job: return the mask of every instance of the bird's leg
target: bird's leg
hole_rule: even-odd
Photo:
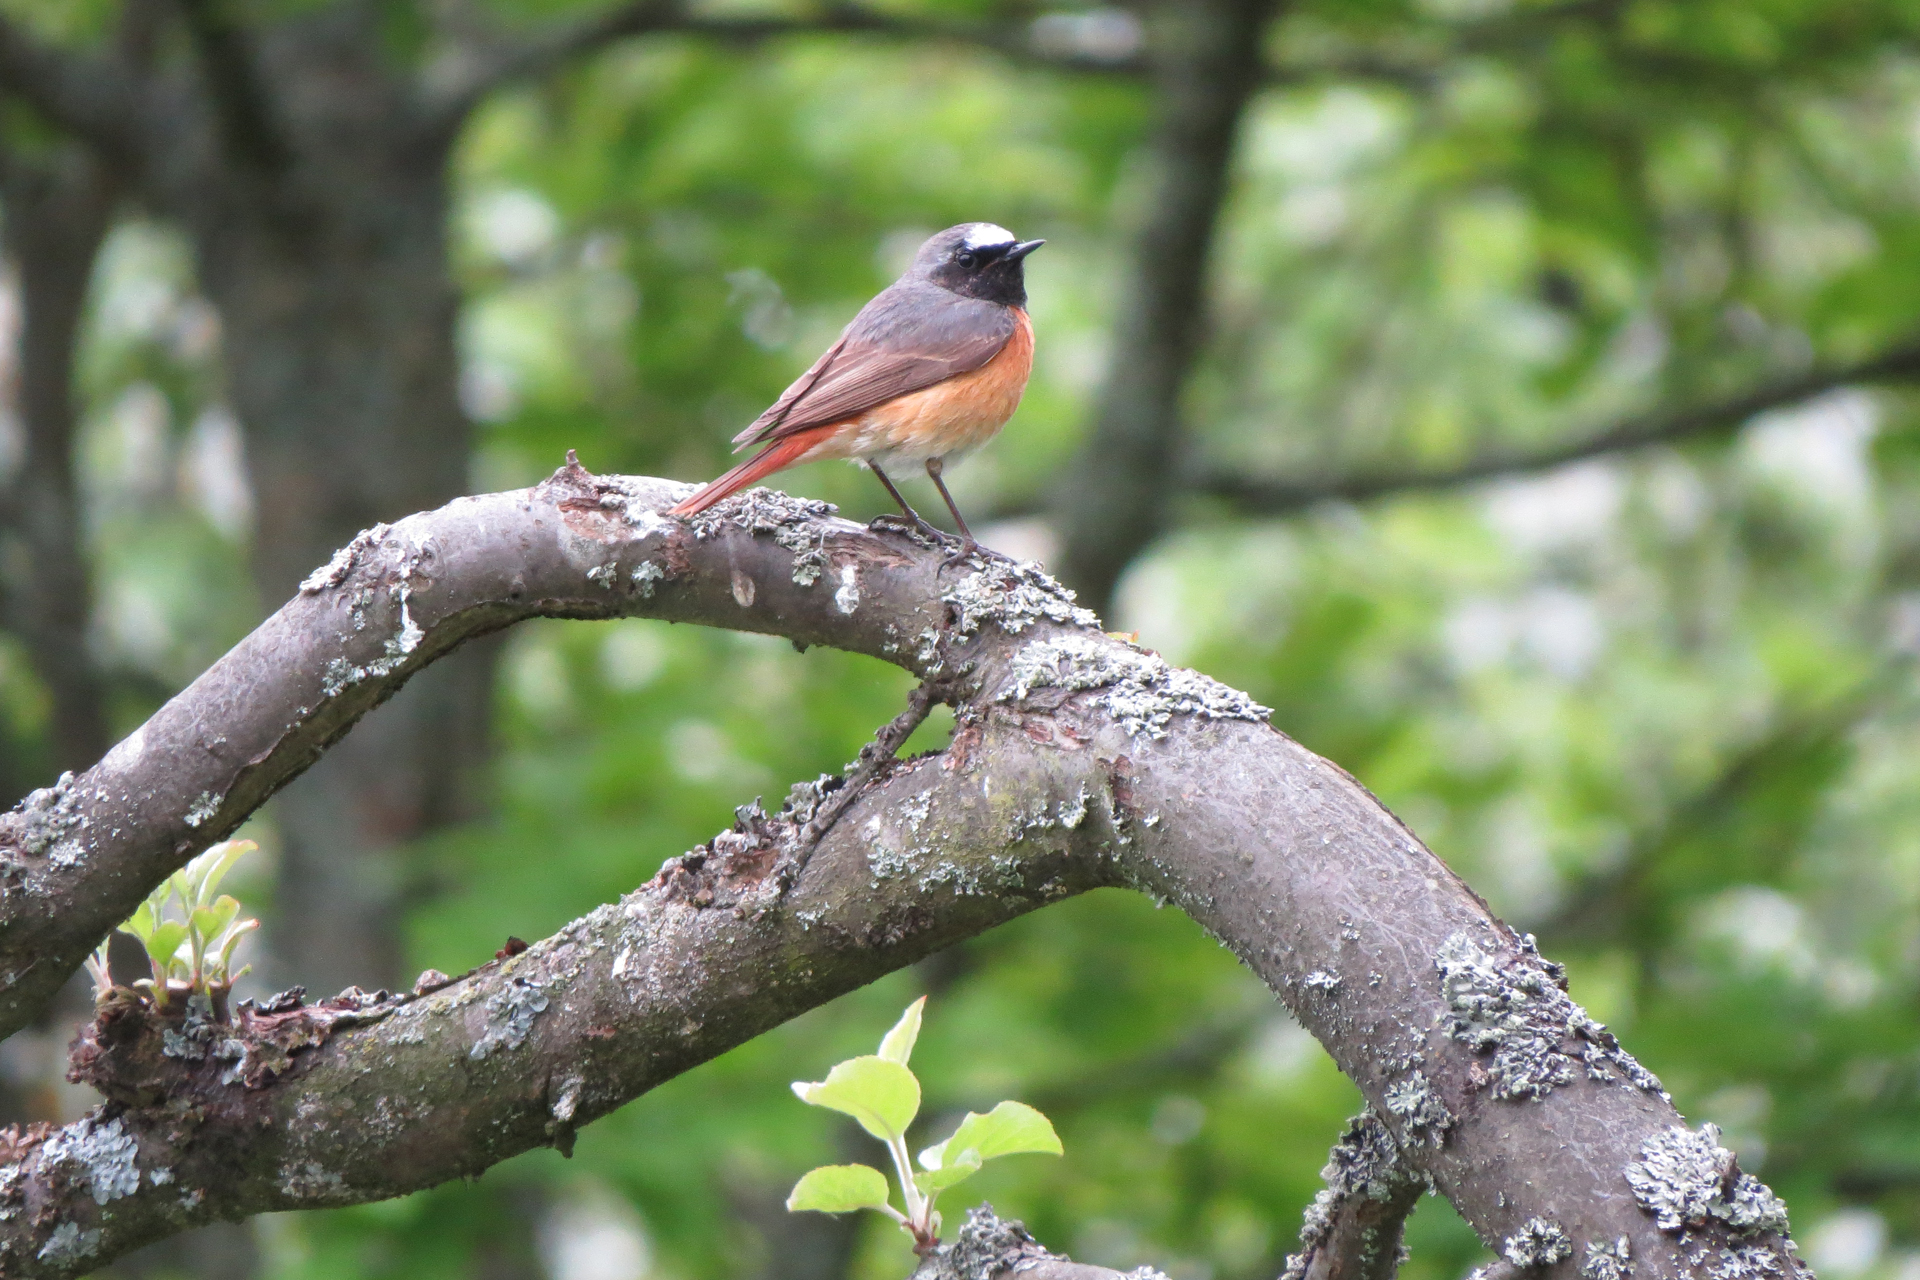
[[[969,557],[981,549],[968,528],[942,478],[943,458],[930,456],[925,463],[927,473],[947,505],[961,536],[961,545],[958,551],[948,558],[943,567],[950,566]],[[998,555],[989,549],[988,555]]]
[[[918,515],[887,476],[870,458],[866,463],[869,470],[876,476],[904,513],[904,518],[884,514],[870,522],[869,528],[884,527],[897,528],[904,532],[916,532],[940,542],[945,542],[950,536]]]

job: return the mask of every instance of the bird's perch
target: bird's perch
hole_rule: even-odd
[[[689,490],[665,481],[593,476],[573,464],[533,490],[471,498],[363,534],[270,619],[92,769],[0,818],[0,1020],[9,1032],[32,1018],[84,956],[161,879],[235,826],[418,669],[465,640],[529,617],[650,617],[767,632],[880,657],[937,682],[958,709],[954,741],[939,755],[861,770],[856,793],[823,833],[809,824],[832,788],[800,786],[781,815],[744,808],[736,826],[530,950],[416,994],[256,1010],[233,1026],[155,1026],[141,1008],[101,1018],[79,1041],[74,1069],[115,1101],[92,1117],[1,1151],[0,1273],[76,1276],[137,1245],[218,1217],[383,1199],[467,1175],[537,1145],[568,1146],[576,1128],[785,1019],[1023,912],[1097,885],[1126,885],[1180,906],[1241,957],[1310,1028],[1369,1100],[1366,1143],[1335,1162],[1303,1266],[1322,1276],[1370,1274],[1342,1222],[1412,1185],[1437,1187],[1511,1267],[1588,1280],[1794,1273],[1779,1203],[1704,1132],[1688,1131],[1657,1083],[1565,995],[1559,975],[1348,774],[1276,732],[1246,696],[1111,637],[1042,574],[997,562],[942,569],[945,552],[832,518],[826,506],[754,490],[685,522],[658,514]]]

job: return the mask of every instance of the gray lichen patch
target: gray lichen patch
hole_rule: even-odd
[[[316,594],[341,584],[351,572],[357,562],[366,552],[385,538],[391,527],[382,522],[360,532],[346,546],[339,549],[327,564],[316,569],[299,585],[300,594]]]
[[[43,1167],[57,1163],[69,1164],[77,1170],[76,1181],[84,1181],[97,1204],[103,1205],[138,1191],[139,1171],[136,1164],[138,1142],[134,1135],[125,1129],[119,1117],[101,1123],[96,1117],[88,1117],[63,1128],[48,1138],[39,1149]]]
[[[0,845],[11,845],[30,857],[44,856],[57,865],[73,865],[84,856],[85,848],[78,836],[90,823],[83,811],[84,797],[76,786],[74,773],[67,772],[62,774],[53,786],[32,791],[9,813],[0,818]]]
[[[1019,1221],[1000,1219],[988,1205],[983,1204],[970,1210],[954,1241],[927,1254],[914,1273],[912,1280],[990,1280],[994,1277],[1013,1276],[1059,1260],[1037,1242]],[[1167,1280],[1162,1273],[1143,1266],[1125,1274],[1120,1280]]]
[[[959,579],[941,598],[954,612],[954,633],[963,638],[975,634],[984,622],[993,622],[1004,631],[1015,635],[1038,621],[1045,620],[1089,629],[1100,624],[1096,615],[1077,604],[1075,594],[1043,572],[1038,564],[1030,561],[1014,562],[991,560],[986,566]]]
[[[1423,1072],[1413,1068],[1405,1079],[1396,1082],[1387,1089],[1384,1100],[1389,1112],[1399,1119],[1409,1140],[1439,1147],[1455,1122],[1455,1118]]]
[[[1579,1269],[1585,1280],[1630,1280],[1632,1273],[1630,1237],[1620,1236],[1612,1245],[1590,1241],[1585,1246],[1586,1255]]]
[[[1301,1251],[1288,1257],[1280,1280],[1302,1280],[1310,1267],[1314,1254],[1328,1243],[1343,1212],[1357,1200],[1381,1204],[1416,1193],[1428,1186],[1426,1178],[1408,1169],[1392,1133],[1374,1112],[1367,1110],[1349,1119],[1347,1130],[1330,1150],[1329,1159],[1321,1172],[1325,1186],[1306,1210],[1300,1235]]]
[[[729,528],[743,529],[754,536],[767,535],[794,555],[791,577],[795,585],[806,587],[816,583],[828,563],[824,543],[831,529],[822,522],[838,511],[832,503],[797,498],[776,490],[757,487],[735,495],[685,519],[696,539],[704,540]]]
[[[1066,634],[1032,641],[1013,657],[1009,686],[1000,696],[1000,702],[1025,700],[1035,689],[1049,687],[1068,691],[1105,690],[1095,701],[1131,735],[1162,739],[1173,716],[1183,714],[1209,719],[1228,719],[1265,723],[1272,713],[1243,693],[1193,671],[1174,667],[1155,654],[1095,636]]]
[[[635,591],[641,598],[651,598],[654,594],[658,584],[666,578],[666,572],[658,563],[646,559],[634,567],[629,576]]]
[[[75,1222],[62,1222],[54,1229],[36,1256],[40,1261],[56,1264],[72,1265],[82,1263],[98,1251],[102,1238],[102,1231],[97,1228],[82,1230]]]
[[[486,1032],[469,1050],[470,1059],[482,1060],[498,1050],[518,1048],[526,1041],[537,1015],[548,1008],[549,1000],[541,984],[529,979],[515,977],[503,988],[485,1001]]]
[[[1492,1057],[1486,1067],[1475,1066],[1495,1098],[1540,1098],[1573,1081],[1583,1067],[1588,1078],[1607,1083],[1623,1078],[1632,1086],[1665,1097],[1658,1081],[1622,1048],[1615,1037],[1569,998],[1564,989],[1564,969],[1541,958],[1529,935],[1514,950],[1491,951],[1465,932],[1456,932],[1442,945],[1435,961],[1442,993],[1451,1012],[1451,1036]]]
[[[1515,1266],[1525,1269],[1549,1267],[1572,1256],[1573,1247],[1564,1230],[1552,1220],[1537,1216],[1530,1219],[1517,1231],[1504,1241],[1502,1252],[1504,1257]]]
[[[398,606],[400,626],[384,643],[382,656],[364,664],[356,664],[341,655],[331,658],[323,672],[322,693],[330,698],[365,680],[385,677],[399,668],[424,640],[425,632],[412,617],[410,611],[411,589],[403,578],[391,588],[392,597]]]
[[[191,828],[197,828],[215,816],[224,798],[223,794],[203,789],[191,804],[184,816],[185,823]]]
[[[1786,1205],[1757,1179],[1738,1170],[1734,1154],[1719,1143],[1720,1130],[1709,1122],[1696,1131],[1677,1124],[1653,1135],[1641,1143],[1641,1160],[1628,1164],[1624,1176],[1641,1206],[1654,1215],[1662,1231],[1677,1232],[1718,1220],[1739,1235],[1768,1231],[1786,1233],[1789,1229]]]
[[[1718,1250],[1715,1256],[1708,1260],[1704,1268],[1711,1280],[1759,1280],[1781,1274],[1781,1259],[1774,1250],[1762,1245],[1738,1245]]]

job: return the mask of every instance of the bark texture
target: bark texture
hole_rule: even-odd
[[[1126,565],[1165,528],[1170,489],[1165,480],[1181,460],[1181,398],[1204,332],[1208,265],[1241,117],[1266,75],[1262,39],[1278,0],[1181,0],[1157,5],[1149,12],[1147,49],[1156,106],[1148,153],[1147,189],[1115,318],[1113,353],[1087,440],[1068,469],[1054,506],[1062,533],[1062,577],[1101,612]]]
[[[1079,1264],[1044,1249],[1019,1222],[1002,1220],[985,1204],[969,1212],[954,1242],[926,1255],[910,1280],[1011,1280],[1015,1275],[1032,1280],[1167,1280],[1163,1274],[1145,1266],[1124,1274],[1105,1268]]]
[[[159,879],[230,828],[416,671],[462,642],[523,617],[641,615],[770,632],[885,658],[927,678],[958,705],[954,742],[941,754],[874,767],[816,846],[802,835],[836,783],[800,784],[778,816],[744,806],[735,825],[637,890],[518,955],[398,997],[352,991],[310,1007],[289,998],[219,1020],[112,999],[76,1046],[75,1071],[112,1100],[87,1121],[19,1141],[0,1173],[0,1254],[10,1275],[77,1275],[131,1246],[210,1218],[385,1198],[479,1170],[533,1145],[568,1146],[574,1129],[662,1081],[803,1010],[1021,912],[1095,885],[1124,884],[1184,908],[1264,979],[1358,1085],[1412,1180],[1434,1185],[1511,1265],[1558,1278],[1652,1276],[1794,1274],[1783,1206],[1735,1165],[1711,1128],[1688,1130],[1654,1079],[1566,996],[1561,977],[1347,774],[1276,732],[1245,696],[1112,637],[1036,569],[982,559],[942,572],[943,551],[830,519],[827,508],[756,489],[687,522],[659,516],[687,486],[587,474],[572,465],[535,490],[467,499],[365,534],[305,581],[299,595],[91,772],[0,823],[8,864],[0,912],[0,1014],[17,1026],[82,953]]]

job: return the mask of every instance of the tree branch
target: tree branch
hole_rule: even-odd
[[[955,1241],[925,1256],[910,1280],[1148,1280],[1167,1280],[1163,1274],[1145,1266],[1125,1275],[1109,1269],[1077,1263],[1044,1249],[1018,1221],[1001,1220],[986,1204],[969,1211]]]
[[[285,999],[219,1019],[115,997],[77,1043],[73,1074],[107,1093],[108,1106],[53,1135],[21,1135],[0,1172],[0,1261],[9,1276],[75,1276],[132,1246],[213,1217],[376,1200],[479,1171],[530,1146],[568,1146],[575,1127],[800,1011],[1047,901],[1097,885],[1124,884],[1184,908],[1278,993],[1365,1095],[1413,1176],[1430,1180],[1492,1246],[1549,1280],[1572,1280],[1579,1248],[1630,1251],[1636,1280],[1679,1275],[1710,1254],[1791,1276],[1783,1208],[1704,1131],[1688,1131],[1656,1082],[1566,996],[1560,971],[1508,928],[1350,776],[1274,731],[1245,696],[1109,636],[1037,570],[993,561],[942,574],[942,553],[826,517],[827,508],[756,490],[685,523],[658,515],[686,486],[588,474],[574,464],[534,490],[469,499],[361,535],[271,619],[86,775],[8,815],[0,832],[11,871],[0,900],[0,980],[15,1023],[153,884],[239,820],[418,668],[468,638],[525,617],[640,615],[759,630],[883,657],[925,677],[936,661],[956,679],[956,734],[945,752],[877,770],[785,889],[785,872],[826,789],[802,784],[778,817],[743,808],[735,828],[526,952],[399,998],[353,992],[309,1008]]]
[[[1535,473],[1593,457],[1733,433],[1758,414],[1797,403],[1846,385],[1910,381],[1920,376],[1920,341],[1906,341],[1862,362],[1824,367],[1765,384],[1725,400],[1683,409],[1664,409],[1627,419],[1598,432],[1537,447],[1496,449],[1450,467],[1363,471],[1342,475],[1270,480],[1222,470],[1201,476],[1191,486],[1195,491],[1228,500],[1244,513],[1269,516],[1289,514],[1325,501],[1363,501],[1405,492],[1446,490],[1497,477]]]
[[[785,37],[828,34],[863,35],[887,40],[948,43],[988,49],[1018,63],[1084,72],[1137,75],[1145,69],[1136,53],[1107,57],[1077,50],[1048,51],[1035,46],[1025,22],[946,21],[872,9],[860,4],[831,3],[811,17],[708,17],[688,12],[681,0],[631,0],[595,15],[557,24],[516,40],[500,36],[463,39],[464,49],[437,73],[430,114],[443,127],[457,123],[487,94],[509,82],[537,77],[619,40],[647,34],[676,33],[701,36],[736,45],[753,45]]]
[[[1348,1129],[1332,1149],[1322,1175],[1326,1185],[1308,1209],[1300,1236],[1303,1251],[1289,1256],[1280,1280],[1392,1280],[1404,1253],[1401,1239],[1405,1222],[1430,1183],[1407,1167],[1390,1131],[1371,1110],[1350,1119]]]

